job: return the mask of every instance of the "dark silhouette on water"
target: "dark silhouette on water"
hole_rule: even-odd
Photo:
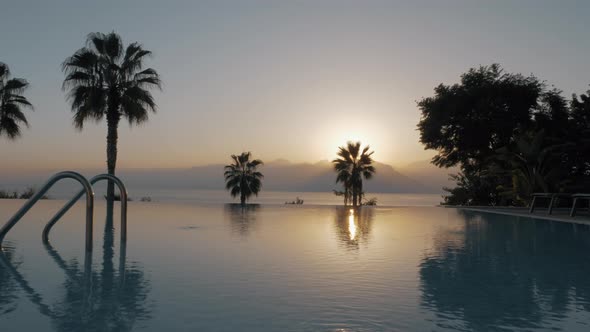
[[[237,233],[243,236],[248,236],[252,230],[256,227],[256,218],[257,212],[261,207],[257,204],[249,204],[245,205],[237,204],[225,204],[224,209],[226,215],[229,220],[232,231]]]
[[[372,156],[374,151],[369,152],[370,147],[367,145],[361,150],[361,142],[349,142],[344,146],[338,147],[338,157],[332,161],[335,170],[337,174],[336,179],[336,183],[341,183],[344,187],[344,191],[340,192],[336,191],[334,193],[338,196],[344,196],[344,205],[348,205],[351,200],[353,206],[361,205],[365,193],[363,191],[363,177],[367,180],[371,179],[375,173],[375,168],[373,165],[373,160]]]
[[[460,213],[466,219],[462,228],[441,229],[434,237],[435,249],[424,254],[419,272],[422,295],[422,306],[436,314],[438,326],[472,331],[499,330],[500,325],[506,330],[517,329],[549,328],[552,317],[572,314],[579,309],[590,311],[590,261],[584,258],[590,250],[590,230],[589,226],[541,221],[520,220],[516,217],[480,214],[460,210]]]
[[[361,142],[347,142],[347,146],[339,147],[338,158],[333,160],[334,169],[337,173],[336,183],[342,183],[344,187],[343,192],[334,191],[336,195],[344,196],[344,205],[348,205],[350,201],[354,207],[362,204],[362,200],[364,195],[363,188],[363,178],[368,180],[372,178],[376,171],[373,162],[372,155],[374,151],[369,152],[370,147],[366,146],[361,150]]]
[[[65,292],[65,298],[57,304],[51,306],[43,302],[43,297],[30,286],[26,280],[18,271],[13,261],[13,251],[9,248],[0,253],[0,286],[2,290],[0,297],[0,314],[13,309],[18,298],[16,294],[16,284],[22,289],[41,314],[50,318],[56,331],[131,331],[137,321],[149,319],[151,314],[151,309],[147,299],[150,284],[145,279],[144,273],[135,265],[132,269],[127,268],[126,253],[126,246],[124,242],[120,245],[118,270],[114,264],[114,239],[113,214],[111,209],[107,214],[104,235],[102,269],[98,272],[92,271],[92,256],[86,253],[82,268],[76,260],[67,262],[48,242],[45,247],[49,255],[60,269],[64,271],[66,278],[63,284]]]
[[[29,84],[25,79],[19,78],[11,78],[11,74],[8,66],[0,61],[0,137],[5,136],[12,141],[21,136],[21,125],[30,126],[22,109],[28,109],[33,110],[33,105],[21,94],[28,88]]]
[[[226,189],[230,191],[232,197],[240,196],[240,201],[241,205],[245,205],[248,199],[253,195],[257,196],[262,186],[262,182],[263,175],[257,170],[258,166],[263,165],[262,161],[258,159],[250,160],[251,156],[251,152],[244,152],[239,155],[233,155],[231,156],[233,163],[224,167],[224,176],[226,184]]]
[[[121,37],[117,33],[112,32],[107,34],[97,33],[88,34],[86,45],[64,61],[62,68],[66,76],[63,86],[74,113],[74,126],[81,131],[86,121],[99,121],[106,117],[107,125],[107,168],[109,174],[114,175],[116,166],[117,156],[118,127],[121,118],[127,119],[130,125],[143,123],[148,120],[149,111],[156,112],[156,104],[148,89],[161,88],[161,82],[158,73],[152,68],[144,69],[144,60],[153,54],[136,41],[124,47]],[[109,180],[107,190],[108,201],[111,202],[114,195],[114,184]]]

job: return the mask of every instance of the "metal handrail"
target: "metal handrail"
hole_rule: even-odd
[[[10,230],[30,209],[37,201],[41,199],[48,190],[57,182],[62,179],[69,178],[78,181],[84,188],[80,197],[85,193],[86,195],[86,252],[92,252],[93,226],[93,217],[94,195],[91,185],[85,177],[76,172],[69,171],[65,171],[56,174],[51,177],[36,194],[29,199],[21,209],[17,211],[13,217],[0,229],[0,248],[2,247],[2,243],[6,235]]]
[[[97,181],[106,180],[114,182],[118,187],[120,192],[121,208],[121,243],[126,242],[127,236],[127,191],[122,181],[114,175],[106,174],[101,174],[94,177],[90,180],[90,185],[94,185]],[[84,193],[84,191],[80,191],[77,195],[72,198],[62,209],[58,211],[52,219],[48,222],[43,230],[42,237],[43,242],[47,244],[50,230],[54,225],[77,201]]]

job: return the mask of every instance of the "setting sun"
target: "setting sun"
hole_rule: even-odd
[[[328,129],[322,135],[323,139],[318,139],[321,145],[318,144],[318,149],[321,148],[322,159],[331,160],[335,158],[339,148],[349,142],[361,142],[363,146],[369,145],[375,153],[373,156],[375,160],[389,162],[393,159],[393,144],[386,141],[383,136],[384,130],[373,124],[362,125],[358,123],[356,124],[343,124],[337,127]]]

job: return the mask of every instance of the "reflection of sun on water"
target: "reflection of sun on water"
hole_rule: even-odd
[[[349,227],[350,240],[354,240],[356,236],[357,230],[356,224],[355,223],[354,210],[350,208],[349,213],[350,213],[348,218],[349,224],[348,229]]]

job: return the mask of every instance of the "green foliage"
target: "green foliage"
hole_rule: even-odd
[[[0,199],[29,199],[35,195],[37,191],[33,188],[29,187],[22,191],[24,192],[19,193],[16,191],[8,192],[10,191],[0,190]],[[46,195],[42,195],[41,199],[46,199],[50,198]]]
[[[513,146],[499,149],[497,157],[498,160],[507,162],[507,167],[505,172],[508,172],[512,179],[512,187],[504,194],[510,197],[516,202],[525,205],[529,204],[532,193],[537,192],[555,192],[560,190],[560,178],[564,175],[561,167],[556,167],[559,163],[556,151],[562,146],[547,146],[544,131],[526,133],[518,138]],[[502,171],[501,169],[496,172]]]
[[[18,192],[14,191],[13,192],[9,192],[4,190],[0,190],[0,199],[17,199],[19,196]]]
[[[26,109],[34,110],[32,104],[22,95],[29,85],[27,81],[21,78],[11,78],[9,67],[0,61],[0,137],[5,136],[11,141],[21,136],[21,125],[29,126],[28,122],[22,110]]]
[[[253,194],[257,196],[261,189],[263,175],[257,170],[258,166],[263,165],[262,161],[258,159],[250,160],[251,156],[251,152],[244,152],[239,155],[231,155],[234,164],[226,165],[224,169],[224,176],[226,184],[226,189],[229,190],[232,197],[240,196],[241,205],[245,205],[247,201]]]
[[[108,34],[90,33],[87,38],[87,46],[80,49],[64,61],[62,68],[66,76],[63,85],[74,113],[74,125],[81,130],[86,120],[98,121],[102,120],[106,116],[117,120],[122,117],[126,118],[130,124],[139,124],[148,120],[148,111],[156,111],[156,105],[149,89],[154,88],[161,88],[161,82],[159,76],[155,70],[151,68],[144,69],[144,60],[152,54],[136,42],[129,44],[125,49],[121,37],[113,32]]]
[[[285,204],[290,205],[303,205],[304,201],[305,200],[298,198],[300,197],[296,197],[296,200],[289,202],[285,202]]]
[[[442,189],[450,194],[443,197],[442,205],[469,205],[473,206],[480,205],[502,205],[506,204],[505,198],[500,194],[497,182],[498,177],[494,174],[486,172],[477,172],[465,173],[461,172],[449,177],[456,182],[457,186],[453,188],[446,187]]]
[[[590,170],[590,101],[588,95],[574,96],[569,103],[556,88],[548,90],[536,77],[505,73],[498,64],[471,69],[462,75],[460,83],[448,86],[442,84],[435,88],[435,95],[421,100],[417,104],[423,115],[418,125],[421,141],[427,149],[437,150],[437,154],[431,162],[440,167],[460,166],[461,172],[453,177],[457,184],[456,188],[443,188],[450,194],[444,198],[443,204],[456,205],[524,205],[529,202],[531,193],[538,191],[588,191]]]
[[[148,120],[148,113],[156,111],[156,104],[149,90],[155,88],[161,88],[161,81],[157,72],[151,68],[144,68],[144,60],[151,56],[151,52],[143,48],[139,43],[135,42],[124,47],[121,37],[114,32],[106,34],[98,33],[92,33],[87,36],[86,46],[77,51],[63,62],[62,69],[66,76],[63,83],[63,88],[67,93],[67,98],[74,113],[73,121],[76,128],[82,130],[85,122],[90,121],[97,122],[105,118],[107,122],[107,168],[109,174],[115,174],[117,156],[118,126],[121,118],[127,119],[129,125],[140,124]],[[111,202],[114,195],[114,184],[110,181],[107,186],[107,195]]]
[[[347,142],[347,146],[339,147],[338,158],[333,160],[334,169],[337,173],[336,183],[342,183],[344,187],[344,192],[333,191],[337,196],[344,195],[344,204],[347,205],[352,199],[352,206],[360,205],[364,194],[363,189],[363,179],[371,179],[376,170],[372,165],[373,161],[372,157],[373,151],[369,152],[370,147],[367,146],[361,150],[361,142]]]
[[[435,96],[422,99],[417,103],[422,115],[418,126],[421,141],[427,149],[435,149],[438,153],[432,160],[434,164],[440,167],[449,167],[457,165],[468,165],[474,168],[481,168],[486,158],[494,154],[496,150],[512,143],[514,136],[533,127],[532,115],[542,91],[542,84],[533,76],[525,77],[521,75],[504,73],[498,64],[470,70],[461,76],[461,83],[448,86],[441,84],[435,88]]]

